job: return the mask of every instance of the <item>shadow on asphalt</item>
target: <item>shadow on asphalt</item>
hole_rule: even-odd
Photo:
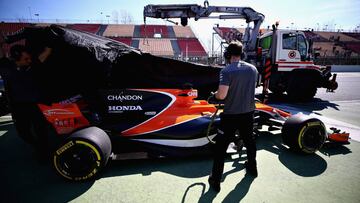
[[[0,123],[0,153],[4,156],[0,156],[1,171],[0,175],[3,185],[7,185],[0,192],[0,202],[21,202],[31,200],[38,202],[48,201],[63,202],[68,202],[82,195],[91,188],[95,180],[81,183],[69,182],[57,175],[51,163],[39,163],[36,159],[31,147],[23,142],[16,134],[12,122],[5,121]],[[164,158],[140,160],[112,161],[98,178],[122,176],[137,174],[142,174],[144,177],[150,175],[154,172],[162,172],[185,178],[193,178],[206,177],[211,173],[212,165],[212,159],[210,155],[206,156],[183,158]],[[277,155],[280,162],[291,171],[297,175],[305,177],[313,177],[322,174],[327,168],[327,164],[325,160],[317,154],[309,155],[302,155],[291,151],[281,143],[281,136],[266,132],[264,132],[258,137],[257,144],[258,150],[266,150]],[[226,200],[237,202],[244,198],[248,191],[253,180],[250,177],[244,176],[237,186],[226,196]],[[223,174],[223,178],[232,173],[235,173],[244,169],[243,162],[245,159],[243,154],[240,158],[232,159],[230,155],[226,160],[228,162],[233,162],[233,169]],[[332,155],[351,153],[349,149],[344,146],[324,149],[322,153],[328,153]],[[205,193],[202,191],[201,202],[209,202],[217,196],[210,190]],[[191,187],[203,186],[208,183],[195,183],[185,190],[189,191]],[[184,194],[184,200],[187,194]]]
[[[55,170],[49,162],[46,163],[38,161],[32,148],[18,137],[11,121],[0,121],[0,166],[0,177],[2,186],[0,192],[0,202],[68,202],[78,197],[87,191],[93,185],[94,181],[90,181],[82,183],[77,183],[66,181],[55,173]],[[1,133],[5,131],[5,135]]]
[[[275,95],[271,93],[269,95],[267,104],[271,105],[272,104],[286,103],[290,105],[290,106],[299,107],[304,110],[311,112],[316,111],[320,111],[324,109],[333,108],[331,109],[339,110],[339,105],[326,100],[322,100],[322,99],[316,97],[309,101],[303,102],[297,102],[290,100],[286,94],[280,95]],[[261,95],[257,95],[256,97],[261,100]]]
[[[195,183],[189,186],[186,190],[184,194],[181,202],[184,203],[186,202],[186,199],[187,195],[191,188],[198,186],[200,186],[202,188],[201,195],[202,196],[204,196],[205,192],[206,185],[204,183],[200,182],[196,183]],[[211,201],[207,201],[205,202],[209,202]]]
[[[322,157],[317,154],[309,154],[311,155],[297,153],[290,150],[284,145],[282,143],[281,134],[273,134],[269,132],[262,132],[260,136],[257,141],[258,150],[266,150],[277,155],[280,162],[291,171],[295,174],[304,177],[312,177],[317,176],[321,174],[325,171],[327,167],[327,163]]]

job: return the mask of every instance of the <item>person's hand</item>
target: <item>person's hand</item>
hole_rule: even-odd
[[[207,101],[212,104],[216,104],[220,101],[215,97],[217,96],[215,96],[217,92],[211,92],[209,97],[208,97]]]

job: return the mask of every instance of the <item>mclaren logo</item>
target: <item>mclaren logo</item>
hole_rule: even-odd
[[[142,106],[137,105],[139,106],[108,106],[108,108],[109,112],[113,112],[126,111],[139,111],[144,110],[140,107]]]

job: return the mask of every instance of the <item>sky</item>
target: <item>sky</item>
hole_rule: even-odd
[[[203,5],[204,0],[183,0],[179,1],[165,0],[69,0],[0,0],[0,21],[5,21],[28,20],[44,22],[84,23],[88,22],[93,23],[120,23],[124,16],[129,16],[134,24],[143,24],[143,7],[148,4],[173,4],[177,3],[186,4],[196,4]],[[342,29],[346,31],[353,30],[356,28],[360,31],[360,12],[360,0],[304,0],[298,1],[292,0],[209,0],[210,6],[226,6],[251,7],[256,11],[265,15],[265,20],[261,27],[265,28],[279,20],[281,29],[299,29],[312,28],[315,30],[321,30],[326,29],[332,31]],[[245,27],[246,23],[242,20],[217,20],[201,19],[198,21],[189,20],[189,24],[205,47],[210,48],[212,28],[215,24],[228,27]],[[158,24],[173,25],[160,19],[147,19],[147,24]]]

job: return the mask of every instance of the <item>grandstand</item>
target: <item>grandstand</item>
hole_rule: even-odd
[[[120,37],[118,36],[125,37],[133,37],[134,31],[134,25],[108,25],[103,34],[103,36],[108,37]]]
[[[130,37],[107,37],[114,40],[128,45],[131,46],[132,42],[132,38]]]
[[[341,41],[346,42],[355,41],[353,42],[360,41],[355,38],[349,36],[345,34],[343,34],[339,32],[316,32],[316,34],[330,41],[339,41],[337,42]]]
[[[206,56],[206,53],[204,49],[198,40],[199,39],[194,38],[190,38],[190,39],[187,38],[177,39],[179,47],[182,54],[183,56],[184,54],[188,57],[201,57]]]
[[[342,33],[353,38],[360,40],[360,33]]]
[[[60,25],[69,28],[107,37],[142,50],[142,51],[161,56],[177,58],[183,59],[187,56],[186,60],[194,58],[196,59],[208,56],[204,48],[193,32],[190,27],[157,25],[147,25],[111,24],[107,25],[101,24],[58,24]],[[20,30],[22,28],[31,26],[42,27],[48,26],[51,24],[43,23],[36,24],[20,23],[1,23],[0,30],[4,35],[8,35]],[[5,51],[8,52],[9,46],[6,46]]]
[[[93,34],[97,34],[99,32],[100,28],[100,24],[70,24],[66,26],[72,29],[88,32]]]
[[[156,55],[180,59],[193,60],[206,59],[208,54],[190,27],[158,25],[140,25],[118,24],[57,24],[62,26],[95,34],[107,37],[150,53]],[[315,52],[319,53],[321,57],[342,57],[344,56],[359,57],[360,51],[360,33],[330,32],[310,31],[308,30],[304,32],[308,39],[312,39]],[[245,30],[244,28],[230,28],[217,26],[213,29],[223,43],[236,39],[241,39]],[[45,23],[32,24],[28,23],[6,23],[2,22],[0,25],[0,31],[5,35],[10,35],[26,27],[32,26],[41,27],[49,26],[51,24]],[[5,45],[5,52],[8,52],[10,45]],[[24,44],[24,40],[16,43],[19,44]]]
[[[356,54],[360,54],[360,42],[355,42],[351,43],[345,43],[345,47],[353,52],[358,53]]]
[[[188,27],[178,26],[172,26],[174,33],[176,38],[196,38],[195,34],[193,32],[190,27],[186,26]]]
[[[244,30],[242,29],[236,28],[218,27],[218,26],[213,28],[216,33],[223,39],[228,43],[234,40],[236,40],[241,41],[241,40],[243,36]]]
[[[143,38],[139,40],[139,46],[138,48],[146,52],[148,52],[154,55],[165,56],[174,56],[174,52],[172,47],[171,42],[169,39],[165,39],[147,38]]]
[[[345,51],[344,47],[336,45],[335,43],[331,42],[314,42],[313,46],[314,50],[320,54],[320,56],[337,56],[340,54],[345,53]]]
[[[305,31],[304,32],[304,33],[306,37],[306,38],[314,40],[312,41],[314,42],[329,42],[329,40],[316,33],[312,31],[307,31],[309,30]]]

